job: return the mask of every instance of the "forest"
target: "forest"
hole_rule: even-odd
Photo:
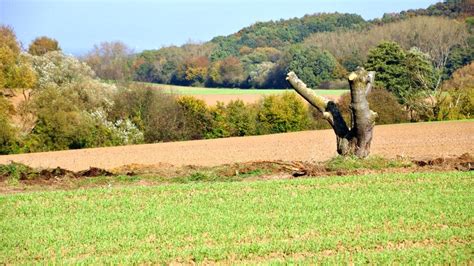
[[[448,1],[419,10],[411,10],[397,14],[386,14],[380,19],[365,21],[361,16],[354,14],[315,14],[293,19],[256,23],[228,36],[219,36],[206,43],[198,44],[189,43],[179,47],[172,46],[156,50],[150,50],[135,54],[126,67],[119,58],[129,58],[131,51],[122,43],[103,43],[94,48],[85,58],[102,79],[124,79],[169,84],[214,87],[263,88],[287,88],[288,84],[284,79],[289,69],[294,70],[297,75],[303,77],[310,86],[317,87],[339,79],[344,79],[346,74],[357,67],[366,65],[368,52],[382,41],[395,42],[407,51],[413,48],[417,48],[427,55],[438,75],[446,79],[458,68],[472,60],[472,38],[469,42],[468,28],[472,26],[472,21],[456,1]],[[113,63],[123,66],[114,68]]]
[[[291,93],[268,96],[256,103],[247,104],[239,100],[210,106],[195,97],[168,95],[152,89],[146,83],[235,88],[282,89],[290,87],[284,76],[292,70],[312,88],[347,88],[347,74],[361,66],[376,73],[376,87],[369,98],[372,109],[379,114],[378,124],[472,118],[474,106],[474,19],[471,8],[452,0],[448,0],[423,9],[386,14],[382,18],[367,21],[357,14],[320,13],[292,19],[256,23],[228,36],[218,36],[207,42],[165,47],[136,53],[120,41],[96,44],[86,55],[78,58],[64,54],[54,37],[40,36],[25,48],[18,42],[13,28],[6,25],[0,26],[0,154],[6,154],[196,139],[267,134],[329,127],[316,112]],[[350,116],[349,95],[344,95],[338,102],[345,117]],[[21,103],[14,103],[20,97]]]

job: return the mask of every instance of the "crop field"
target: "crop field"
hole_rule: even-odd
[[[0,264],[196,264],[285,264],[289,263],[374,264],[472,264],[474,251],[474,193],[474,174],[472,157],[466,155],[462,165],[447,168],[441,165],[451,157],[474,152],[474,121],[456,121],[454,122],[406,124],[376,126],[372,149],[374,155],[395,158],[415,158],[432,168],[399,165],[394,167],[375,158],[376,168],[360,169],[350,161],[348,165],[333,165],[332,175],[317,172],[305,178],[294,178],[291,172],[273,172],[258,167],[283,162],[310,162],[326,160],[335,155],[335,140],[332,129],[248,137],[178,142],[0,156],[0,165],[14,161],[37,167],[61,167],[71,170],[81,170],[96,166],[108,169],[125,166],[126,172],[112,176],[57,177],[60,168],[52,169],[51,175],[43,180],[22,180],[18,168],[6,167],[18,179],[8,181],[0,170]],[[197,167],[217,165],[227,176],[202,171]],[[147,172],[147,165],[157,168],[157,172]],[[168,176],[166,170],[172,168],[175,174]],[[143,169],[142,173],[132,174],[136,169]],[[257,167],[240,170],[246,167],[253,164]],[[353,169],[345,172],[345,166]]]
[[[474,172],[446,172],[442,173],[385,174],[358,176],[245,182],[196,183],[147,187],[104,188],[69,191],[40,192],[0,196],[0,264],[59,263],[209,263],[213,262],[232,263],[289,262],[373,263],[472,263],[474,228],[473,190]]]
[[[225,103],[227,103],[233,100],[239,99],[247,103],[252,103],[258,101],[261,97],[265,95],[280,94],[284,92],[288,92],[297,93],[292,89],[261,89],[217,88],[189,87],[163,84],[143,83],[161,90],[166,93],[174,93],[180,95],[191,95],[204,100],[208,104],[214,104],[218,101]],[[348,90],[334,90],[317,89],[314,91],[318,94],[335,100],[343,94],[348,92]]]

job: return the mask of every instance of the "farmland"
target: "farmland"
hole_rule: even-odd
[[[102,188],[83,190],[45,192],[0,196],[0,225],[1,231],[0,260],[1,264],[60,263],[244,263],[275,262],[386,263],[472,263],[473,199],[474,176],[472,172],[447,172],[442,173],[384,174],[375,175],[230,183],[197,183],[148,187]]]
[[[126,263],[221,263],[225,264],[284,263],[468,263],[472,262],[473,202],[474,175],[472,171],[455,171],[451,168],[418,168],[402,164],[392,169],[379,169],[396,161],[373,166],[377,171],[361,171],[362,175],[336,176],[318,175],[294,179],[289,175],[275,173],[257,167],[240,172],[237,167],[221,166],[221,171],[234,173],[232,177],[216,176],[210,172],[200,172],[198,166],[265,160],[320,161],[333,156],[335,143],[331,131],[310,131],[276,135],[181,142],[6,156],[0,157],[3,164],[14,158],[29,165],[81,169],[94,165],[108,168],[134,163],[137,169],[151,163],[162,172],[131,176],[94,177],[65,179],[55,177],[36,186],[7,181],[1,183],[0,208],[0,264],[61,263]],[[408,124],[378,126],[373,149],[375,154],[417,158],[452,157],[474,150],[473,121]],[[160,177],[164,169],[175,167],[166,160],[178,165],[189,165],[190,173],[178,168],[173,177]],[[337,175],[351,172],[336,170],[356,167],[352,161],[335,167]],[[425,139],[419,132],[431,132]],[[377,158],[367,161],[379,162]]]
[[[294,93],[294,90],[286,89],[250,89],[214,88],[194,87],[190,87],[173,85],[163,84],[141,83],[156,89],[165,93],[170,93],[180,95],[191,95],[197,98],[204,100],[207,104],[212,105],[216,104],[218,101],[226,104],[233,100],[239,99],[247,103],[253,103],[261,99],[263,96],[268,95],[280,94],[286,92],[290,92]],[[334,100],[336,100],[343,94],[348,92],[350,90],[336,89],[315,89],[316,94],[324,96]]]
[[[106,1],[51,1],[46,5],[6,0],[0,20],[0,265],[63,264],[107,265],[407,265],[474,265],[474,20],[471,0],[427,1],[360,1],[348,9],[343,0],[323,1],[198,1],[118,1],[112,6]],[[65,25],[75,29],[64,32]]]
[[[228,88],[215,88],[193,87],[182,86],[162,84],[142,83],[155,87],[158,89],[162,89],[166,92],[188,95],[239,95],[256,94],[261,95],[274,94],[278,94],[286,91],[293,92],[295,91],[292,89],[250,89]],[[333,95],[335,96],[339,96],[349,91],[347,90],[336,90],[316,89],[315,92],[320,95],[329,96]]]
[[[54,168],[58,166],[72,170],[83,170],[92,166],[109,169],[129,164],[138,164],[147,165],[162,164],[180,166],[190,165],[211,166],[233,163],[239,163],[253,161],[277,160],[290,161],[325,161],[336,155],[336,140],[332,130],[317,130],[280,134],[207,140],[189,141],[115,147],[86,149],[65,151],[0,156],[0,164],[5,164],[11,161],[20,162],[35,167],[45,167]],[[376,126],[372,150],[372,154],[390,158],[400,156],[420,159],[459,156],[466,152],[474,153],[474,121],[453,121],[446,122],[387,125]]]

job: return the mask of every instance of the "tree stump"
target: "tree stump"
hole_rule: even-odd
[[[369,72],[359,67],[356,71],[351,73],[348,78],[351,94],[351,122],[349,127],[343,118],[338,108],[334,102],[322,96],[317,95],[313,90],[308,88],[304,82],[300,80],[294,72],[287,73],[287,79],[294,89],[313,106],[319,110],[332,127],[336,135],[337,143],[337,152],[342,156],[354,155],[360,158],[364,158],[368,156],[370,152],[370,147],[377,113],[370,110],[367,97],[371,90],[375,75],[373,71]]]

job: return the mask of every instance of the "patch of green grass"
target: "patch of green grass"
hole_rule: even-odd
[[[253,177],[261,176],[267,174],[271,173],[270,172],[269,170],[260,169],[256,169],[247,172],[241,173],[237,172],[236,175],[242,178],[246,178]]]
[[[228,88],[215,88],[193,87],[170,85],[163,84],[143,83],[144,84],[160,89],[164,92],[168,93],[172,93],[190,95],[231,95],[254,94],[268,95],[273,94],[280,94],[287,91],[294,92],[294,90],[290,89],[250,89]],[[349,91],[347,90],[330,90],[316,89],[315,92],[320,95],[326,95],[339,96]]]
[[[36,175],[33,170],[29,167],[23,164],[14,162],[4,165],[0,165],[0,176],[5,176],[10,183],[16,183],[21,179],[28,179],[32,178]]]
[[[374,175],[245,182],[199,182],[145,187],[101,188],[16,194],[0,196],[0,264],[113,264],[221,262],[226,263],[294,263],[371,264],[472,264],[474,229],[474,193],[474,172],[452,172],[445,173],[382,174]],[[199,180],[206,179],[205,175],[196,174],[192,177]]]
[[[470,118],[468,119],[464,119],[454,120],[450,120],[434,121],[429,121],[423,123],[441,123],[458,122],[474,122],[474,118]]]
[[[142,179],[154,184],[186,183],[207,182],[232,182],[241,181],[247,178],[266,174],[268,171],[262,169],[258,169],[241,173],[237,172],[233,175],[223,175],[216,173],[217,169],[211,169],[209,170],[197,170],[185,175],[176,177],[168,177],[158,176],[154,174],[151,174],[144,176],[135,175],[131,176],[126,175],[106,176],[92,177],[79,179],[75,182],[71,180],[76,183],[75,187],[89,187],[93,186],[116,185],[122,186],[139,182]]]
[[[220,176],[212,172],[206,171],[197,171],[195,172],[183,177],[172,178],[168,179],[169,182],[178,183],[202,182],[213,182],[222,181],[220,182],[227,181],[237,181],[241,179],[239,178],[238,178],[230,176],[231,177]]]
[[[151,177],[151,181],[164,181],[170,183],[180,183],[203,182],[232,182],[241,181],[247,178],[255,176],[260,176],[268,172],[261,169],[257,169],[251,171],[242,173],[236,172],[235,175],[221,175],[217,173],[213,170],[205,171],[196,171],[182,177],[167,178]]]
[[[388,159],[378,156],[370,156],[366,158],[362,159],[355,156],[336,156],[325,163],[327,169],[332,171],[343,170],[352,170],[361,169],[378,170],[388,168],[401,168],[410,167],[414,165],[410,160],[401,158],[399,159]]]

